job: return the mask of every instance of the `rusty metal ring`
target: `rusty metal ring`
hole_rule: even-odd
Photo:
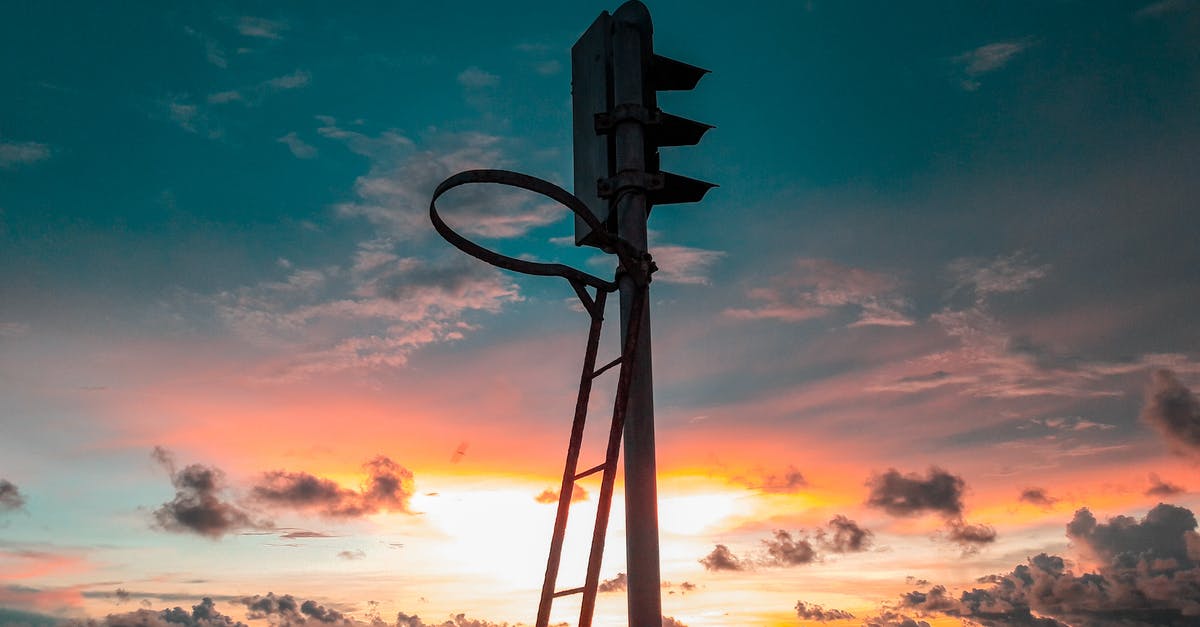
[[[448,190],[462,185],[480,183],[494,183],[528,190],[545,196],[565,206],[587,223],[593,231],[607,238],[607,232],[582,201],[565,190],[549,182],[532,176],[504,170],[483,169],[460,172],[442,181],[434,191],[430,204],[430,219],[438,233],[447,241],[465,253],[497,267],[525,274],[541,276],[560,276],[573,283],[581,283],[609,293],[617,289],[616,283],[608,281],[566,265],[555,263],[534,262],[510,257],[485,248],[467,239],[449,227],[441,218],[436,209],[436,200]],[[613,248],[622,249],[622,242],[612,241]]]

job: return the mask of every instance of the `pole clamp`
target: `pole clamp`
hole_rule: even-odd
[[[608,199],[614,197],[624,190],[629,189],[645,192],[664,189],[665,179],[661,173],[655,173],[635,171],[623,171],[612,177],[597,179],[597,192],[599,197]]]
[[[649,108],[640,104],[630,103],[616,105],[612,111],[596,113],[594,117],[594,124],[595,132],[599,135],[610,134],[621,122],[635,121],[645,125],[655,125],[661,123],[662,117],[661,111],[656,108]]]

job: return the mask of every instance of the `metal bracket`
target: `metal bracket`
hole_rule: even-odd
[[[625,171],[606,179],[598,179],[597,184],[597,193],[600,198],[612,198],[623,190],[631,188],[643,191],[650,191],[663,189],[665,185],[665,177],[659,173]]]
[[[627,103],[616,105],[610,112],[602,112],[595,114],[594,128],[598,135],[609,134],[622,122],[635,121],[645,125],[653,125],[661,122],[662,112],[656,108],[649,108],[640,104]]]

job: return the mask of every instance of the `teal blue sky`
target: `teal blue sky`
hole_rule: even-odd
[[[271,590],[314,599],[359,621],[378,611],[529,622],[536,595],[498,573],[470,573],[492,595],[473,600],[453,591],[454,563],[437,559],[462,529],[439,526],[437,492],[462,502],[554,485],[585,327],[566,282],[501,274],[465,257],[436,236],[425,214],[434,185],[457,170],[491,167],[522,171],[571,188],[570,45],[607,4],[542,2],[190,3],[7,2],[0,9],[0,476],[17,491],[7,502],[0,482],[0,571],[0,611],[72,618],[217,600],[226,615],[254,622],[242,600]],[[656,52],[712,70],[693,91],[661,94],[663,110],[716,125],[697,147],[663,149],[663,168],[720,184],[700,203],[654,208],[650,247],[661,269],[654,279],[655,374],[664,494],[743,494],[726,517],[668,532],[664,578],[700,583],[702,592],[674,597],[665,611],[691,626],[796,624],[798,600],[851,608],[856,615],[939,615],[936,608],[896,605],[914,578],[960,590],[1044,551],[1074,559],[1074,572],[1112,576],[1101,541],[1062,532],[1076,509],[1140,519],[1160,501],[1195,511],[1200,440],[1200,325],[1195,323],[1200,274],[1200,4],[1194,1],[812,2],[652,2]],[[452,223],[508,255],[567,262],[606,277],[614,263],[595,250],[573,248],[567,213],[523,194],[479,187],[445,197]],[[791,568],[720,571],[701,561],[716,544],[749,556],[775,528],[810,529],[841,513],[874,530],[877,552]],[[263,473],[286,468],[353,485],[378,455],[410,470],[417,487],[359,517],[262,500]],[[157,518],[191,463],[224,471],[218,502],[250,516],[207,531]],[[964,480],[957,520],[932,507],[896,515],[874,497],[887,469],[924,474],[935,466]],[[285,536],[291,528],[337,536],[335,550]],[[998,533],[974,544],[954,535],[968,520]],[[1186,611],[1168,601],[1132,609],[1106,598],[1103,611]],[[769,486],[792,470],[807,478],[781,492]],[[382,555],[399,543],[415,556],[400,565]],[[1032,604],[1031,612],[1071,624],[1075,617]],[[611,550],[608,578],[622,569],[623,551]],[[416,585],[386,597],[397,576]],[[1187,554],[1179,572],[1194,572],[1200,556]],[[278,540],[304,545],[278,558]],[[138,591],[125,606],[114,590]],[[1024,498],[1035,487],[1053,498]]]

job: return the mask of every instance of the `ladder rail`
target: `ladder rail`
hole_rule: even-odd
[[[599,582],[599,577],[611,507],[612,496],[629,398],[629,390],[633,372],[633,365],[637,360],[636,350],[647,290],[644,285],[636,291],[633,300],[622,355],[602,483],[583,593],[578,627],[591,627]]]
[[[607,293],[598,289],[593,303],[583,302],[591,315],[591,321],[568,449],[560,490],[554,529],[539,605],[536,627],[547,627],[553,598],[557,597],[555,590],[565,534],[585,427],[586,418],[602,326],[604,309]]]

